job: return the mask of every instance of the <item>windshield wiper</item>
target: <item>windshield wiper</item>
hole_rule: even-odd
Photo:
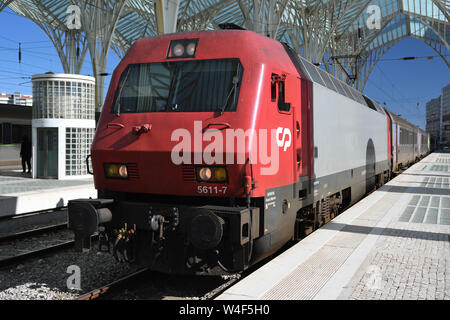
[[[172,77],[171,76],[171,81],[169,87],[169,93],[167,98],[167,102],[165,108],[165,112],[169,111],[170,108],[172,111],[178,107],[178,105],[176,102],[176,92],[178,89],[180,81],[181,73],[181,67],[177,64],[175,64]],[[176,83],[176,87],[175,89],[175,85]],[[175,94],[175,99],[174,97]]]
[[[128,78],[129,72],[130,74],[130,67],[128,67],[127,73],[125,78],[123,82],[120,87],[118,96],[116,100],[117,108],[116,115],[119,116],[120,116],[120,100],[123,88]]]
[[[224,112],[228,104],[229,99],[232,93],[234,92],[233,102],[234,101],[236,100],[237,86],[239,82],[238,71],[237,69],[237,72],[235,76],[234,75],[232,81],[233,85],[230,90],[228,94],[224,104],[221,109],[220,115],[222,115]]]

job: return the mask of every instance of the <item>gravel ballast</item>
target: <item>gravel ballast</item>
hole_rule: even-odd
[[[133,266],[126,263],[117,263],[110,253],[99,252],[95,246],[89,253],[78,253],[71,249],[64,250],[42,258],[30,259],[18,264],[0,269],[0,300],[26,300],[75,299],[78,295],[88,292],[137,270],[137,266]],[[80,282],[81,290],[69,289],[67,283],[69,279],[69,284],[73,284],[69,277],[73,276],[73,270],[69,274],[67,269],[71,266],[78,266],[80,271]]]
[[[110,283],[138,270],[138,266],[125,263],[118,263],[111,254],[98,251],[98,246],[94,244],[92,250],[86,253],[75,252],[72,248],[63,250],[41,258],[31,258],[23,262],[0,269],[0,300],[70,300]],[[127,281],[120,289],[108,291],[101,299],[114,300],[178,300],[185,299],[200,300],[212,298],[212,294],[226,284],[230,278],[241,277],[237,275],[224,276],[216,275],[191,276],[183,275],[173,275],[150,271],[142,274],[135,279]],[[80,282],[81,290],[69,289],[67,284],[69,277],[73,276],[70,266],[78,266],[80,271]]]

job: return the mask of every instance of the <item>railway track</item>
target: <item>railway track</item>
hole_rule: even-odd
[[[58,225],[62,226],[67,224],[67,208],[65,207],[49,210],[34,212],[19,215],[0,217],[0,241],[7,241],[10,236],[12,240],[16,235],[19,239],[20,235],[27,236],[31,236],[31,233],[27,234],[27,232],[31,232],[35,231],[37,235],[40,231],[45,232],[45,228],[52,228]]]
[[[46,233],[54,231],[62,230],[67,228],[67,224],[63,222],[63,224],[52,225],[38,228],[26,231],[23,231],[3,236],[0,237],[0,244],[7,242],[18,240],[29,237],[35,236]]]
[[[5,257],[1,257],[2,255],[0,254],[0,268],[16,264],[19,264],[29,259],[35,258],[39,258],[53,253],[74,247],[75,241],[73,240],[51,240],[52,243],[46,246],[37,249],[29,250],[22,252],[22,250],[17,250],[18,252],[17,254],[9,255]],[[95,241],[98,239],[98,235],[94,235],[91,240]],[[0,242],[4,241],[0,238]],[[0,252],[2,248],[0,247]]]
[[[25,231],[22,231],[6,235],[0,237],[0,267],[3,267],[23,262],[28,259],[43,256],[54,252],[72,247],[74,244],[74,240],[58,239],[58,233],[67,230],[67,223],[61,223],[59,224],[46,226]],[[33,242],[43,243],[43,246],[39,246],[28,250],[26,246],[30,245],[34,246]],[[52,235],[56,235],[56,239],[51,239]],[[42,240],[45,236],[46,240]]]
[[[122,295],[122,291],[127,291],[133,294],[135,290],[139,296],[145,295],[138,290],[145,290],[145,286],[135,289],[141,283],[157,289],[157,293],[151,291],[149,299],[156,300],[155,296],[163,292],[160,296],[164,296],[166,292],[171,299],[184,298],[190,298],[204,300],[212,299],[218,295],[224,290],[237,281],[237,278],[230,278],[225,281],[221,281],[208,276],[204,277],[200,280],[192,277],[188,277],[192,285],[185,286],[179,282],[184,278],[178,277],[174,281],[174,277],[169,275],[162,275],[147,269],[140,269],[113,280],[108,283],[86,293],[79,295],[75,300],[111,299]],[[58,240],[57,233],[64,233],[67,228],[66,222],[32,229],[30,225],[25,227],[32,230],[21,231],[5,235],[0,235],[0,268],[4,270],[12,267],[20,271],[24,265],[32,265],[42,258],[72,248],[74,245],[71,232],[67,231],[67,240]],[[24,217],[15,217],[12,220],[2,218],[3,221],[21,220]],[[197,295],[191,291],[200,291],[202,294]],[[165,281],[171,282],[166,288]],[[18,224],[25,224],[21,222]]]
[[[211,289],[205,289],[203,294],[198,296],[193,297],[186,293],[186,282],[193,282],[192,276],[177,276],[162,274],[153,271],[147,268],[136,271],[81,295],[74,300],[93,300],[97,299],[106,300],[122,300],[125,293],[136,297],[132,299],[139,299],[160,300],[168,298],[172,300],[182,299],[211,300],[215,298],[232,285],[239,281],[240,277],[232,276],[225,280],[220,281],[220,285],[213,285]],[[204,286],[206,287],[211,286],[210,283],[219,281],[209,276],[196,276],[195,282],[198,287]],[[162,282],[166,286],[163,290],[165,294],[155,289],[155,282]],[[174,294],[170,292],[176,289],[180,294]],[[173,288],[173,283],[177,283],[178,288]]]
[[[231,278],[226,282],[213,290],[207,293],[203,296],[201,300],[212,300],[214,299],[227,289],[238,282],[241,278],[242,277],[234,277],[236,278]]]
[[[144,268],[123,277],[91,291],[87,293],[81,295],[76,298],[76,300],[93,300],[98,298],[102,295],[113,290],[117,290],[122,286],[126,285],[126,283],[143,274],[150,271],[148,270],[150,269]]]
[[[74,300],[118,300],[133,299],[163,300],[167,299],[172,300],[188,299],[197,300],[213,300],[227,289],[255,271],[265,264],[291,247],[296,242],[292,242],[284,246],[280,251],[269,257],[259,262],[255,265],[240,273],[225,275],[205,275],[201,276],[197,275],[184,275],[163,274],[146,268],[138,270],[102,286],[81,295]],[[198,291],[203,293],[197,295],[193,294],[192,291]]]
[[[40,257],[50,253],[69,248],[74,246],[74,240],[65,241],[65,242],[49,246],[41,249],[33,250],[23,253],[0,259],[0,267],[3,267],[19,263],[31,258]]]

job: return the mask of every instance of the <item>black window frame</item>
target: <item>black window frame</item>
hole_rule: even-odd
[[[282,80],[278,82],[278,98],[277,105],[278,111],[280,111],[282,113],[290,113],[291,105],[290,103],[286,103],[285,93],[286,93],[285,79],[282,79]]]
[[[277,100],[277,81],[275,80],[278,75],[274,73],[272,73],[271,78],[271,102],[276,102]]]
[[[245,69],[240,59],[238,58],[221,58],[219,59],[199,59],[195,60],[189,59],[190,60],[162,61],[152,62],[131,64],[127,65],[120,75],[118,83],[116,88],[114,94],[113,102],[110,109],[110,113],[117,113],[117,98],[121,89],[122,78],[127,75],[128,71],[130,67],[135,66],[154,64],[162,64],[166,63],[175,64],[187,63],[202,62],[208,62],[229,60],[237,62],[236,66],[239,66],[238,82],[236,86],[235,94],[231,94],[231,95],[226,102],[226,106],[224,112],[236,112],[237,110],[240,92],[241,87],[244,76]],[[169,110],[167,104],[164,111],[146,111],[132,112],[128,111],[120,110],[120,113],[132,114],[151,113],[174,113],[197,112],[218,112],[222,111],[217,109],[211,110],[205,110],[183,111]],[[228,91],[224,93],[225,98],[231,93]],[[167,99],[171,98],[173,93],[169,92]],[[172,82],[169,86],[169,91],[171,90]],[[235,76],[236,75],[232,75],[231,77],[232,81]],[[230,109],[230,101],[232,107]]]

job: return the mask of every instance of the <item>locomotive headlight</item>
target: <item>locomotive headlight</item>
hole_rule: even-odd
[[[214,174],[215,180],[219,182],[226,181],[227,179],[227,173],[225,168],[223,167],[218,167],[220,168],[216,168]]]
[[[166,58],[170,59],[191,58],[195,58],[196,52],[198,47],[198,43],[199,39],[195,38],[196,39],[181,39],[171,40],[168,49]]]
[[[206,167],[196,167],[196,178],[198,182],[219,183],[226,183],[228,179],[227,171],[225,166],[214,166],[208,167],[204,166]]]
[[[179,43],[175,45],[172,50],[174,56],[179,57],[183,55],[185,50],[184,46],[180,43]]]
[[[186,52],[189,56],[193,56],[195,54],[196,48],[196,43],[190,42],[192,43],[189,43],[186,47]]]
[[[128,177],[128,172],[127,167],[125,164],[115,163],[104,163],[104,168],[105,176],[106,178],[127,179]]]
[[[210,180],[212,176],[212,172],[210,168],[204,167],[198,171],[199,178],[203,181],[207,181]]]
[[[119,167],[115,164],[109,164],[107,165],[106,166],[106,173],[107,177],[115,177],[117,176],[119,171]]]
[[[128,177],[127,166],[125,165],[121,165],[118,170],[118,173],[121,178],[126,178]]]

